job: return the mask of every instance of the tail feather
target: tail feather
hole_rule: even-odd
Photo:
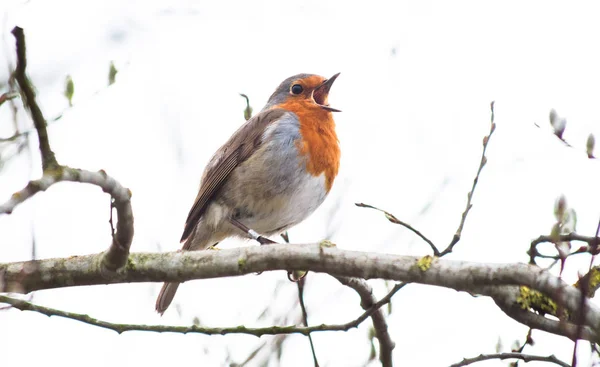
[[[175,295],[177,290],[180,283],[164,283],[161,289],[157,299],[155,308],[158,313],[162,315],[170,305]]]

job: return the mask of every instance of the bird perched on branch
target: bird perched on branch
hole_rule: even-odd
[[[263,237],[281,233],[304,220],[321,205],[331,188],[339,169],[340,153],[332,112],[340,112],[328,105],[328,92],[339,73],[328,79],[313,74],[299,74],[282,81],[259,114],[246,121],[213,156],[204,170],[198,194],[187,218],[181,240],[184,244],[182,250],[203,250],[229,237],[238,236],[251,237],[263,244],[273,242]],[[164,283],[156,303],[156,311],[162,315],[171,303],[180,283]]]

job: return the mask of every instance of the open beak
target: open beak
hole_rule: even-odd
[[[331,87],[336,79],[340,73],[337,73],[330,78],[326,80],[318,87],[313,91],[313,98],[316,103],[322,108],[328,111],[335,112],[341,112],[340,110],[329,107],[328,102],[328,95]]]

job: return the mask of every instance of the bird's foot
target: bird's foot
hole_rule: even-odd
[[[288,280],[292,282],[298,282],[304,279],[308,273],[308,271],[288,271],[287,276],[288,276]]]
[[[277,242],[273,241],[268,238],[261,236],[259,236],[255,239],[261,244],[259,245],[264,245],[277,244]]]

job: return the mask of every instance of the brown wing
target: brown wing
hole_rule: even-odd
[[[249,120],[236,131],[232,136],[215,154],[207,166],[204,173],[199,191],[194,204],[188,215],[181,241],[185,241],[193,231],[196,225],[214,196],[223,185],[236,166],[250,157],[262,143],[262,136],[266,128],[273,122],[283,116],[286,111],[281,109],[272,109],[260,113]]]

